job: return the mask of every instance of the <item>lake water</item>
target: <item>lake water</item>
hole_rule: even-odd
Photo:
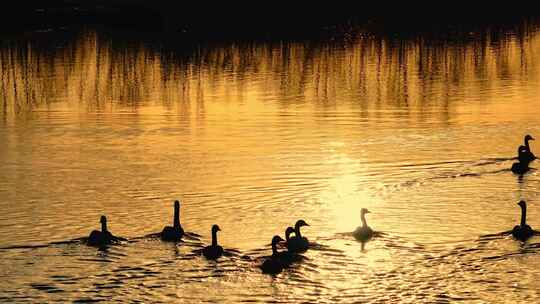
[[[390,302],[540,302],[540,238],[534,237],[524,244],[502,234],[520,221],[519,199],[527,200],[529,225],[540,228],[540,174],[534,169],[520,179],[508,170],[526,133],[540,138],[540,25],[530,22],[503,29],[484,28],[451,41],[422,36],[405,39],[354,33],[323,41],[235,42],[199,46],[163,43],[156,39],[137,39],[87,30],[66,35],[53,32],[35,33],[22,38],[4,38],[0,43],[0,248],[0,302],[106,301],[167,302],[385,303]],[[301,218],[311,225],[303,230],[313,244],[304,261],[274,277],[260,273],[260,257],[270,254],[270,239]],[[145,236],[171,224],[173,200],[180,199],[183,228],[200,236],[176,245]],[[75,240],[98,228],[100,215],[107,214],[110,231],[130,240],[103,252]],[[219,243],[232,254],[211,263],[193,252],[210,241],[210,226],[215,223],[220,225]],[[368,225],[384,233],[363,246],[346,233],[360,225],[360,208],[369,208]],[[539,151],[538,144],[531,141],[533,151]]]

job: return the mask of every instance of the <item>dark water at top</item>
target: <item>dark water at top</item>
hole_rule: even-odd
[[[540,300],[540,243],[536,237],[524,245],[505,236],[480,237],[509,230],[519,221],[518,199],[527,199],[529,225],[540,228],[539,173],[535,169],[520,180],[508,170],[525,133],[540,137],[540,28],[532,22],[502,31],[487,28],[453,41],[422,38],[402,40],[351,33],[346,39],[312,42],[241,42],[191,48],[180,52],[151,43],[86,31],[61,40],[53,33],[37,33],[26,39],[4,39],[0,44],[0,248],[0,274],[0,301],[29,302],[91,300],[161,302],[363,302],[534,302]],[[319,245],[305,254],[306,260],[274,278],[259,273],[260,257],[270,254],[269,240],[301,217],[310,224],[304,234]],[[108,215],[110,229],[131,241],[103,252],[78,243],[52,244],[84,236],[99,227],[99,215]],[[182,200],[181,220],[185,229],[202,236],[177,246],[144,237],[170,223],[173,199]],[[210,226],[220,224],[219,243],[235,252],[214,264],[192,253],[210,240]],[[369,207],[368,225],[385,234],[366,244],[365,249],[346,233],[360,225],[359,210]]]

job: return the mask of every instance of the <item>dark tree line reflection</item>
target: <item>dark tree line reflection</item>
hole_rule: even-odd
[[[482,31],[469,33],[457,40],[440,40],[423,37],[404,39],[356,34],[334,41],[231,43],[226,45],[193,47],[182,53],[140,41],[121,41],[90,31],[84,32],[70,39],[54,39],[5,41],[0,44],[0,99],[3,115],[13,115],[36,108],[75,107],[90,111],[136,110],[142,107],[154,107],[169,110],[191,111],[203,108],[207,101],[228,102],[245,102],[253,98],[266,102],[277,101],[283,108],[306,103],[330,108],[338,104],[347,104],[361,111],[376,109],[401,110],[410,108],[420,111],[450,108],[453,100],[471,99],[480,102],[493,94],[492,88],[507,85],[526,86],[537,77],[540,42],[536,24],[523,23],[510,31],[495,31],[488,28]]]

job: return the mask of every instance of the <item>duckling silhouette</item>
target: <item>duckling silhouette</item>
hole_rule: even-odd
[[[528,225],[526,223],[526,211],[527,207],[525,201],[521,200],[518,204],[521,208],[521,218],[520,225],[516,225],[513,229],[512,231],[512,235],[515,239],[523,241],[527,240],[529,238],[535,234],[534,230]]]
[[[180,203],[177,199],[174,203],[174,209],[173,226],[165,226],[162,231],[160,236],[163,241],[174,241],[172,242],[180,241],[184,234],[184,231],[180,223],[179,217],[180,213]]]
[[[272,255],[264,261],[262,265],[259,267],[261,268],[263,273],[271,274],[275,274],[279,273],[283,270],[284,266],[284,265],[280,258],[279,259],[279,254],[277,250],[277,243],[285,241],[279,236],[277,235],[272,238]]]
[[[522,145],[518,147],[518,162],[512,164],[511,171],[516,174],[522,175],[527,172],[530,168],[528,166],[530,162],[529,157],[531,156],[527,153],[526,146]]]
[[[532,136],[527,134],[524,138],[524,144],[525,150],[523,158],[529,162],[535,161],[536,157],[532,152],[530,148],[529,141],[534,139]]]
[[[288,251],[295,253],[300,252],[304,252],[308,250],[309,246],[309,242],[307,238],[306,237],[302,237],[300,229],[303,226],[310,226],[305,221],[301,219],[296,222],[294,230],[295,234],[296,235],[288,240],[287,245]]]
[[[100,218],[101,227],[101,231],[93,230],[90,234],[87,241],[87,245],[92,246],[99,246],[97,247],[105,246],[111,244],[120,240],[121,238],[116,237],[109,232],[107,228],[107,221],[106,216],[102,215]]]
[[[212,235],[212,244],[203,248],[202,252],[204,256],[208,259],[214,260],[222,256],[224,251],[222,247],[218,245],[217,240],[217,232],[221,230],[219,226],[215,224],[212,227],[211,231]]]
[[[374,233],[372,229],[368,226],[365,218],[365,214],[371,213],[368,209],[364,208],[362,208],[360,213],[361,217],[362,226],[357,227],[357,229],[353,232],[353,236],[358,240],[364,242],[372,238]]]

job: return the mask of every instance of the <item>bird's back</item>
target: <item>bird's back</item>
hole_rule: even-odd
[[[358,240],[361,241],[365,241],[371,239],[373,235],[373,230],[368,226],[364,226],[362,227],[358,227],[353,233],[354,237]]]
[[[220,246],[219,245],[215,246],[209,245],[211,246],[206,246],[203,250],[203,255],[208,259],[216,259],[222,256],[223,252],[223,248]]]
[[[309,246],[309,241],[304,237],[300,238],[296,236],[294,237],[289,239],[287,243],[287,247],[289,251],[294,252],[304,252],[308,250]]]
[[[183,236],[184,232],[182,228],[176,229],[174,227],[170,226],[166,226],[161,233],[161,239],[165,241],[177,241],[181,240],[182,236]]]
[[[90,234],[87,241],[87,244],[91,246],[96,246],[103,245],[107,243],[107,239],[105,234],[101,231],[95,230],[93,230]]]
[[[532,228],[528,225],[523,226],[517,225],[513,228],[512,232],[512,236],[517,239],[523,241],[534,235]]]
[[[523,174],[527,172],[528,170],[529,169],[527,164],[522,162],[512,163],[511,171],[516,174]]]
[[[287,266],[295,262],[297,262],[301,261],[303,257],[300,255],[290,251],[282,251],[278,253],[277,257],[281,263],[285,266]]]
[[[267,259],[266,259],[261,266],[263,273],[274,274],[280,273],[283,269],[283,264],[275,257],[271,257]]]

